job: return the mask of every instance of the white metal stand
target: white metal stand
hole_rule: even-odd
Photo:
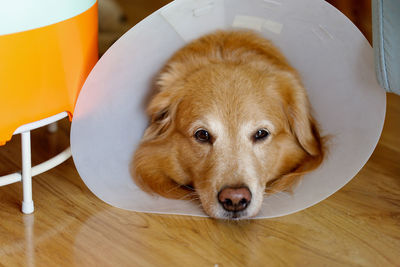
[[[23,186],[23,190],[22,213],[29,214],[34,211],[34,206],[32,198],[32,176],[34,176],[44,172],[60,164],[66,160],[71,156],[71,151],[69,147],[58,155],[38,165],[31,167],[31,146],[30,131],[37,128],[53,123],[69,115],[66,111],[42,120],[24,125],[18,128],[13,134],[21,134],[21,142],[22,164],[22,171],[3,176],[0,177],[0,186],[6,185],[17,182],[22,181]]]
[[[31,148],[30,135],[30,131],[21,133],[21,137],[22,169],[22,175],[23,191],[22,212],[26,214],[32,213],[34,211],[34,207],[32,197],[32,185],[31,162]]]

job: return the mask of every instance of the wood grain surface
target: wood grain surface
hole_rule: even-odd
[[[0,266],[293,266],[400,266],[400,96],[387,94],[387,115],[383,132],[379,143],[369,161],[353,180],[332,196],[316,205],[303,211],[281,218],[233,222],[184,216],[155,215],[121,210],[110,206],[97,199],[82,182],[71,159],[59,166],[34,178],[33,187],[36,212],[31,215],[23,215],[20,211],[21,183],[0,187]],[[60,123],[60,130],[53,135],[44,129],[35,130],[32,134],[33,163],[40,163],[64,149],[69,144],[69,122],[65,120]],[[20,138],[16,135],[9,144],[0,148],[0,176],[20,169]],[[119,0],[127,12],[130,23],[134,23],[166,2]]]

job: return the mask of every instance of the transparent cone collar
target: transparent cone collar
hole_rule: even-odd
[[[323,0],[224,0],[183,0],[173,2],[152,14],[129,31],[114,44],[100,60],[89,76],[79,96],[72,125],[71,144],[74,162],[83,181],[96,196],[115,207],[142,212],[206,216],[197,203],[153,197],[140,190],[134,183],[129,172],[130,161],[148,123],[145,111],[146,103],[154,78],[167,59],[188,41],[218,29],[246,28],[256,31],[274,42],[283,52],[290,62],[300,73],[308,93],[315,117],[321,126],[322,134],[332,135],[328,157],[320,168],[305,176],[292,195],[284,193],[275,194],[265,198],[262,208],[257,218],[265,218],[285,215],[304,209],[321,201],[337,191],[353,178],[368,160],[379,139],[385,116],[385,91],[378,86],[375,77],[372,49],[358,29],[342,14]]]

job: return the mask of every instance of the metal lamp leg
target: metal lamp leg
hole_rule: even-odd
[[[22,212],[26,214],[31,214],[34,210],[34,206],[32,198],[32,184],[31,161],[31,146],[30,131],[26,131],[21,133],[21,139],[22,161],[22,175],[23,193]]]

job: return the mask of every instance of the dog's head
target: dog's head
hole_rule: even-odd
[[[256,58],[238,64],[234,61],[202,61],[193,56],[180,60],[179,55],[171,59],[167,69],[162,72],[159,84],[160,90],[151,101],[148,110],[151,117],[151,122],[135,155],[132,167],[132,172],[136,182],[143,190],[174,198],[192,198],[194,189],[206,213],[215,218],[244,218],[256,215],[260,209],[265,192],[276,192],[289,189],[304,174],[314,169],[321,163],[323,156],[322,142],[311,114],[306,93],[296,73],[283,61],[283,67],[271,66],[271,62]]]

